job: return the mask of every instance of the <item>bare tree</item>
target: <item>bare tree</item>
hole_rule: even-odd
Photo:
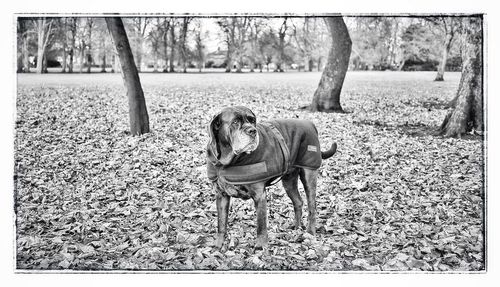
[[[156,21],[153,24],[147,36],[147,38],[149,41],[151,45],[151,50],[153,58],[153,72],[158,72],[158,65],[160,50],[161,43],[164,35],[163,28],[164,23],[163,23],[162,19],[158,18],[155,18]]]
[[[140,73],[143,60],[143,47],[147,29],[152,19],[145,17],[136,17],[132,19],[131,25],[134,35],[135,45],[136,67]]]
[[[275,72],[284,72],[283,68],[285,55],[285,48],[286,44],[285,37],[286,37],[289,26],[287,22],[289,18],[285,17],[278,31],[278,42],[276,43],[277,59]]]
[[[119,58],[121,65],[123,79],[126,87],[129,106],[130,128],[131,135],[141,135],[150,131],[149,124],[149,119],[147,111],[146,104],[139,76],[138,71],[135,65],[133,54],[131,50],[127,35],[121,18],[117,17],[106,17],[105,19],[109,30],[114,42]]]
[[[478,16],[474,17],[468,17],[463,19],[462,28],[463,39],[462,62],[463,60],[461,77],[457,93],[453,102],[453,107],[447,115],[442,123],[440,133],[446,137],[459,137],[464,134],[473,130],[482,133],[484,128],[483,120],[484,116],[483,111],[483,56],[482,52],[483,46],[483,39],[482,18]]]
[[[434,81],[444,81],[444,75],[446,67],[448,56],[452,46],[455,37],[459,28],[460,20],[456,17],[443,16],[439,17],[429,17],[425,19],[438,27],[439,27],[442,33],[443,37],[442,51],[441,58],[440,62],[438,66],[438,70]]]
[[[93,29],[95,25],[94,20],[94,18],[88,17],[86,20],[87,41],[87,47],[86,45],[87,50],[86,54],[87,72],[87,73],[91,73],[91,69],[93,60],[92,55],[92,35]]]
[[[193,19],[193,17],[183,17],[182,20],[182,24],[180,32],[179,45],[179,50],[181,58],[183,73],[187,73],[187,70],[188,50],[187,43],[188,28],[190,23]]]
[[[244,60],[246,53],[245,44],[249,41],[248,37],[250,33],[251,29],[251,25],[252,17],[241,17],[239,18],[235,18],[233,22],[235,26],[235,35],[233,44],[234,48],[233,53],[236,60],[236,72],[241,73],[244,65]]]
[[[32,29],[30,29],[31,25],[30,26],[31,20],[26,18],[19,18],[17,22],[17,29],[18,29],[17,33],[18,37],[17,36],[18,44],[18,54],[17,73],[24,73],[22,72],[29,73],[30,71],[29,52],[29,48],[30,34],[32,33]]]
[[[69,18],[68,23],[70,35],[69,36],[69,45],[68,52],[69,56],[68,65],[68,71],[69,73],[73,73],[74,59],[74,53],[76,44],[77,28],[77,18],[73,17],[74,18]]]
[[[177,42],[175,32],[175,27],[178,26],[178,23],[176,19],[172,17],[172,21],[170,27],[171,48],[170,52],[169,65],[169,72],[175,72],[175,63],[174,65],[175,57],[175,52],[177,44]]]
[[[231,72],[233,64],[233,60],[236,38],[236,23],[237,21],[235,17],[231,17],[229,18],[220,18],[217,22],[222,31],[224,35],[224,42],[227,48],[226,57],[226,67],[225,72]]]
[[[171,20],[168,18],[164,18],[163,20],[162,27],[161,32],[162,30],[163,46],[163,50],[165,65],[163,72],[168,72],[168,64],[169,60],[168,55],[168,38],[169,30],[171,29],[170,22],[171,24]]]
[[[300,29],[296,24],[297,20],[292,22],[293,28],[293,37],[300,54],[303,59],[304,70],[311,72],[313,67],[312,52],[315,40],[315,34],[313,31],[316,25],[315,21],[309,17],[303,17]],[[299,70],[300,72],[300,65]]]
[[[62,31],[62,40],[63,44],[62,53],[63,53],[62,60],[62,73],[66,73],[67,67],[67,55],[68,47],[67,42],[68,22],[68,18],[63,18],[61,19]]]
[[[332,41],[327,63],[323,72],[317,89],[314,95],[312,103],[310,107],[311,111],[330,112],[344,112],[340,103],[340,95],[346,73],[348,67],[352,43],[346,26],[342,17],[338,16],[339,17],[326,17],[325,20],[331,34],[331,39]]]
[[[47,47],[51,37],[52,37],[52,30],[53,20],[43,17],[42,18],[38,18],[35,22],[38,37],[37,41],[38,43],[36,73],[40,74],[44,72],[43,66]]]
[[[265,44],[261,40],[265,34],[264,30],[267,23],[267,19],[255,17],[251,19],[250,24],[248,39],[245,45],[245,57],[249,60],[250,64],[250,72],[254,72],[255,65],[258,65],[260,72],[262,72],[263,64],[265,60],[263,56],[263,44]]]
[[[77,33],[76,37],[78,40],[78,45],[77,49],[79,50],[79,57],[78,61],[80,65],[79,68],[79,73],[82,73],[84,67],[86,63],[86,58],[87,40],[87,31],[86,29],[87,27],[85,18],[77,18],[77,26],[76,24]]]
[[[204,65],[205,55],[205,46],[204,41],[207,35],[207,33],[203,33],[203,29],[202,22],[198,20],[194,23],[196,24],[193,30],[194,34],[195,46],[195,55],[199,72],[201,72]]]

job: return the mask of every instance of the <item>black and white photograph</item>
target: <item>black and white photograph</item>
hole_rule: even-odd
[[[488,263],[487,215],[488,194],[487,167],[488,134],[487,68],[488,14],[480,10],[473,13],[277,13],[45,13],[15,13],[14,20],[15,85],[13,131],[12,198],[14,272],[23,273],[256,273],[352,273],[485,274]]]

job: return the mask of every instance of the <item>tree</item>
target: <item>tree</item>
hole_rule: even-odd
[[[443,39],[442,46],[442,51],[440,63],[439,62],[437,73],[434,81],[444,81],[444,74],[446,67],[448,56],[450,52],[457,30],[459,27],[459,18],[455,17],[448,17],[443,16],[439,17],[430,17],[425,19],[430,22],[441,30],[441,39]]]
[[[85,56],[87,44],[87,39],[86,41],[87,34],[86,27],[87,27],[85,18],[77,18],[76,27],[77,25],[77,34],[76,38],[78,39],[78,45],[77,49],[79,50],[79,59],[78,61],[80,65],[79,66],[79,73],[83,73],[83,68],[85,64]]]
[[[303,62],[304,70],[311,72],[313,67],[312,55],[312,47],[314,40],[314,36],[311,32],[312,20],[308,17],[304,17],[302,23],[301,28],[297,27],[298,25],[296,24],[297,20],[295,18],[293,24],[292,22],[293,28],[293,37],[295,41],[298,50]],[[299,66],[299,72],[301,67]]]
[[[168,55],[168,35],[169,31],[171,28],[170,24],[171,22],[170,18],[166,18],[166,16],[163,20],[162,25],[162,30],[161,28],[162,33],[163,45],[163,50],[165,65],[163,71],[164,73],[168,72],[168,64],[169,60]]]
[[[52,28],[53,20],[44,17],[36,19],[36,26],[38,38],[37,37],[38,44],[37,57],[37,61],[36,71],[39,75],[44,72],[44,65],[43,67],[46,51],[47,47],[51,37],[52,37]]]
[[[263,52],[261,51],[263,42],[259,40],[264,36],[264,28],[267,23],[267,19],[254,17],[251,22],[248,39],[248,41],[245,45],[245,53],[250,63],[250,72],[254,72],[255,65],[258,64],[260,72],[262,72],[263,62],[264,64]]]
[[[68,67],[68,71],[69,73],[73,73],[74,53],[76,47],[77,27],[77,18],[73,17],[74,18],[69,18],[68,23],[70,35],[70,38],[68,52],[69,56]]]
[[[30,73],[29,53],[29,49],[30,35],[31,31],[30,26],[31,20],[24,18],[19,18],[17,22],[18,34],[17,32],[18,54],[17,61],[18,59],[17,68],[17,73],[24,73],[22,72]]]
[[[135,53],[136,67],[140,73],[142,65],[143,59],[143,47],[147,29],[152,19],[145,17],[136,17],[131,19],[131,25],[133,38],[136,41],[133,41]]]
[[[170,47],[171,47],[170,51],[169,66],[169,72],[175,72],[175,67],[174,63],[175,59],[175,51],[177,44],[176,36],[175,35],[175,27],[178,26],[178,23],[175,18],[172,18],[172,21],[170,25],[170,33],[171,43]]]
[[[158,72],[158,63],[160,51],[160,46],[165,33],[163,31],[163,26],[165,21],[163,21],[159,18],[156,18],[156,20],[149,32],[147,36],[147,38],[149,41],[151,45],[152,54],[153,58],[153,72]],[[164,45],[165,50],[166,49],[166,45]]]
[[[105,22],[103,18],[94,18],[94,27],[92,35],[93,35],[92,39],[93,43],[92,42],[93,51],[92,56],[93,54],[93,59],[98,59],[99,62],[93,64],[99,64],[101,68],[99,72],[104,73],[107,71],[109,51],[113,51],[110,35]]]
[[[464,134],[471,131],[477,131],[481,133],[484,129],[483,122],[483,64],[482,55],[483,41],[482,18],[477,16],[464,18],[462,25],[463,42],[462,57],[462,71],[459,86],[455,97],[453,107],[446,116],[441,126],[440,131],[441,135],[448,137],[460,137]]]
[[[194,31],[195,49],[195,57],[196,59],[199,72],[201,72],[204,65],[205,57],[205,46],[204,41],[207,36],[208,31],[203,32],[203,27],[202,22],[198,19],[199,20],[194,23],[196,24],[193,33]]]
[[[275,47],[277,52],[277,56],[276,67],[275,72],[284,72],[283,67],[284,62],[285,58],[285,48],[286,44],[285,37],[286,37],[289,26],[287,22],[289,17],[285,17],[278,31],[278,40]]]
[[[122,21],[120,17],[105,17],[106,23],[112,37],[120,60],[123,80],[126,87],[129,106],[130,128],[131,135],[141,135],[150,131],[149,124],[149,119],[144,96],[137,68],[136,68],[133,56],[125,29]]]
[[[230,18],[222,18],[217,21],[217,23],[222,31],[224,35],[224,42],[227,48],[226,55],[226,67],[225,72],[230,73],[233,65],[233,59],[234,47],[236,39],[236,20],[234,16]]]
[[[181,60],[183,68],[183,73],[187,73],[187,60],[188,54],[187,39],[188,29],[189,25],[193,18],[194,17],[183,17],[182,22],[181,30],[180,31],[179,46],[179,50],[181,58]]]
[[[86,62],[87,64],[87,73],[90,73],[91,71],[92,64],[93,60],[92,55],[92,32],[95,25],[94,22],[94,18],[88,17],[86,22],[87,38],[88,39],[87,46]]]
[[[403,26],[400,18],[390,17],[356,17],[348,20],[346,24],[349,25],[351,38],[353,43],[352,49],[353,53],[352,62],[355,69],[368,69],[383,70],[396,68],[397,57],[399,52],[401,30]],[[415,45],[407,45],[412,48]],[[414,36],[410,32],[409,36]]]
[[[258,58],[261,60],[260,69],[262,72],[262,66],[265,65],[266,67],[267,72],[269,72],[269,66],[272,62],[272,59],[275,52],[274,50],[275,40],[274,31],[273,33],[272,29],[268,29],[267,31],[263,31],[261,36],[259,37],[258,42],[258,48],[260,57]]]
[[[244,65],[244,59],[246,55],[246,44],[249,39],[248,39],[251,27],[251,23],[252,19],[251,17],[241,17],[237,18],[234,18],[235,32],[235,37],[233,43],[234,47],[233,51],[236,62],[236,72],[241,73]]]
[[[330,32],[332,41],[327,63],[322,74],[317,90],[315,92],[312,103],[310,107],[311,111],[330,112],[343,112],[340,102],[340,95],[342,87],[349,63],[352,43],[346,26],[342,17],[338,16],[339,17],[326,17],[325,20]]]
[[[68,49],[67,40],[68,18],[63,18],[61,19],[62,31],[62,40],[63,44],[62,51],[63,54],[62,59],[62,73],[66,73],[67,65],[67,53]]]

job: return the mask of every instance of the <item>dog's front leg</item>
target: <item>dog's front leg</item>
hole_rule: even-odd
[[[230,197],[225,193],[219,190],[216,196],[216,203],[218,218],[218,228],[217,237],[215,245],[217,248],[221,248],[224,242],[225,236],[227,231],[228,213],[230,201]]]
[[[262,249],[267,246],[268,241],[267,226],[267,203],[265,191],[265,184],[257,184],[252,187],[252,196],[255,205],[257,217],[257,236],[255,248],[258,249]]]

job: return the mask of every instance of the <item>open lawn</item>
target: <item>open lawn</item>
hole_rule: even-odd
[[[299,108],[310,103],[321,73],[293,73],[196,74],[141,74],[152,132],[138,138],[128,135],[128,106],[120,74],[18,74],[15,155],[16,260],[18,269],[131,270],[341,270],[408,271],[484,270],[484,145],[482,137],[468,136],[462,139],[443,139],[432,134],[447,114],[446,105],[458,88],[460,73],[445,73],[446,82],[432,82],[435,72],[348,72],[341,99],[346,114],[311,113]],[[304,232],[287,229],[293,218],[293,208],[280,183],[268,189],[269,225],[270,244],[268,250],[253,250],[256,235],[254,207],[252,201],[232,200],[229,218],[229,240],[221,251],[213,247],[216,229],[215,195],[205,175],[206,124],[221,107],[235,104],[248,106],[257,114],[258,120],[274,118],[300,118],[312,120],[318,128],[321,142],[325,148],[334,140],[339,144],[338,153],[321,166],[317,196],[319,230],[315,239]]]

